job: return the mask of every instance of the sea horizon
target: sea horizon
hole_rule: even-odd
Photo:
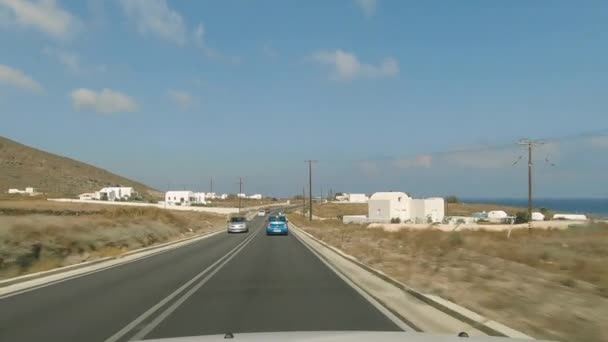
[[[539,197],[533,199],[533,205],[534,209],[545,208],[557,213],[569,213],[584,214],[596,216],[608,216],[608,198],[586,198],[582,197],[578,198],[572,197]],[[467,197],[461,198],[461,202],[470,203],[475,203],[494,204],[518,207],[528,207],[528,198],[504,197]]]

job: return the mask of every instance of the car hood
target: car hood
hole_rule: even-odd
[[[318,342],[341,342],[346,341],[361,342],[365,341],[388,342],[461,342],[465,341],[482,342],[525,342],[530,340],[515,339],[500,337],[481,336],[471,337],[463,340],[463,338],[451,335],[436,335],[423,333],[405,332],[383,332],[361,331],[318,331],[316,332],[276,332],[254,333],[233,333],[233,338],[229,340],[252,342],[278,341],[299,342],[307,341]],[[196,342],[227,341],[225,334],[213,335],[197,336],[149,340],[145,341],[170,342]]]

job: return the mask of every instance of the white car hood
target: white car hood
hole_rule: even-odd
[[[425,334],[427,333],[401,332],[383,332],[361,331],[318,331],[316,332],[276,332],[254,333],[233,333],[233,339],[228,338],[224,335],[213,335],[197,336],[150,340],[145,341],[170,342],[186,342],[237,341],[256,342],[277,341],[299,342],[303,341],[322,342],[341,342],[345,341],[360,342],[368,341],[381,342],[464,342],[468,341],[477,342],[522,342],[530,340],[513,339],[502,337],[479,336],[466,338],[456,336]]]

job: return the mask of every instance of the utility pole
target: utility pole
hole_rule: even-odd
[[[238,213],[240,213],[241,207],[241,202],[242,196],[241,198],[242,190],[242,186],[243,184],[242,177],[239,177],[239,193],[237,194],[238,200]]]
[[[313,210],[312,205],[312,163],[316,163],[318,161],[314,160],[308,160],[304,162],[308,162],[309,170],[309,221],[312,221]]]
[[[534,146],[545,144],[541,141],[536,141],[527,139],[523,139],[518,142],[518,144],[527,146],[528,152],[528,228],[530,233],[532,229],[532,216],[533,202],[532,181],[532,168],[533,164],[532,157],[533,151]]]
[[[210,180],[210,193],[214,192],[213,191],[213,177],[211,177]]]
[[[303,187],[302,191],[302,199],[303,203],[302,214],[304,217],[306,213],[306,202],[305,187]]]

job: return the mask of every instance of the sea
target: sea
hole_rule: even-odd
[[[561,213],[570,213],[585,214],[597,217],[608,218],[608,198],[533,198],[533,204],[534,208],[546,208],[554,212]],[[498,204],[507,206],[524,207],[528,206],[528,198],[462,198],[461,201],[467,203],[477,203]]]

